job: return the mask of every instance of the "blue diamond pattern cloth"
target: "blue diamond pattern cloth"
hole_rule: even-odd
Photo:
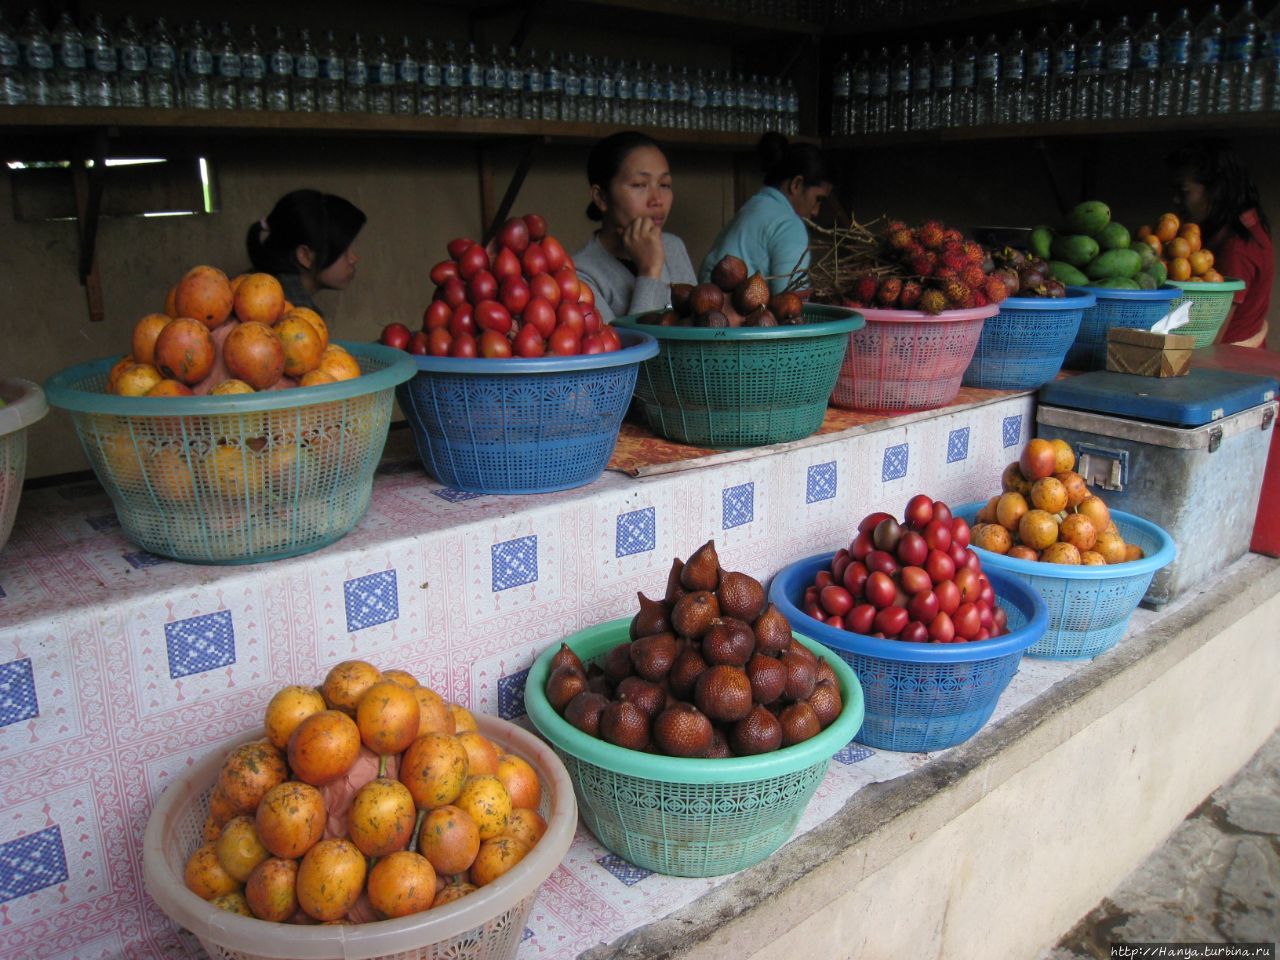
[[[522,933],[521,938],[522,943],[532,938],[534,934],[532,928],[525,927]]]
[[[398,596],[396,571],[392,569],[344,581],[345,606],[348,632],[353,632],[390,621],[398,618]]]
[[[31,660],[27,658],[23,658],[0,664],[0,727],[37,717],[39,713],[38,703]]]
[[[649,507],[619,514],[616,521],[615,548],[615,555],[619,558],[654,550],[656,546],[656,517],[655,508]]]
[[[725,488],[722,493],[722,528],[728,530],[752,522],[754,518],[754,481],[743,484]]]
[[[146,551],[140,551],[135,553],[123,554],[125,560],[136,569],[140,569],[164,564],[168,562],[165,558],[150,553]]]
[[[607,854],[596,859],[599,864],[617,879],[627,886],[631,886],[651,875],[652,871],[635,865],[614,854]]]
[[[852,741],[835,753],[835,759],[839,762],[846,765],[856,763],[875,755],[875,751],[860,744]]]
[[[533,535],[497,543],[491,546],[491,561],[492,593],[538,581],[537,536]]]
[[[223,610],[165,624],[165,630],[170,676],[174,679],[230,665],[236,661],[233,623],[230,611]]]
[[[483,496],[483,494],[465,491],[453,488],[445,487],[438,490],[433,490],[432,493],[440,499],[453,503],[457,503],[472,500]]]
[[[525,714],[524,699],[524,692],[529,670],[527,668],[514,674],[501,677],[498,683],[498,703],[499,715],[503,720],[514,721]]]
[[[1002,427],[1002,439],[1004,448],[1008,448],[1016,445],[1020,442],[1022,430],[1022,419],[1021,415],[1016,415],[1003,418]]]
[[[113,514],[108,515],[90,516],[85,518],[86,523],[96,531],[101,531],[120,527],[118,518]]]
[[[966,427],[951,430],[948,435],[947,454],[947,463],[963,461],[967,458],[970,432],[970,428]]]
[[[55,825],[42,831],[19,838],[0,845],[0,904],[25,895],[66,881],[69,876],[59,827]]]
[[[835,461],[830,461],[825,463],[810,465],[807,470],[806,493],[806,502],[811,504],[816,502],[833,499],[837,491],[837,466]]]
[[[887,482],[905,477],[908,468],[909,454],[909,443],[904,443],[887,447],[884,452],[882,466],[882,482]]]

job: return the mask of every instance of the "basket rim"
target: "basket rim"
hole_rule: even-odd
[[[1172,300],[1182,295],[1182,291],[1166,282],[1154,290],[1133,290],[1101,287],[1086,285],[1080,289],[1086,289],[1095,295],[1096,301],[1109,300],[1126,300],[1159,302]]]
[[[806,314],[829,317],[824,320],[809,323],[780,325],[775,327],[735,327],[714,329],[693,327],[667,327],[637,324],[640,317],[648,314],[632,314],[615,318],[614,324],[629,330],[643,332],[660,341],[733,342],[803,338],[841,335],[861,329],[865,322],[860,310],[823,304],[804,304],[803,308]]]
[[[1243,279],[1226,276],[1222,282],[1197,281],[1193,280],[1182,281],[1166,280],[1167,284],[1174,286],[1186,293],[1203,293],[1218,294],[1230,292],[1237,292],[1245,289],[1247,285]]]
[[[929,314],[922,311],[875,308],[858,308],[869,323],[934,323],[959,322],[988,319],[998,314],[1000,305],[990,303],[985,306],[950,310],[945,310],[938,314]]]
[[[815,621],[801,610],[791,595],[800,596],[807,583],[818,570],[829,567],[835,552],[810,556],[789,564],[775,576],[768,595],[792,624],[799,623],[832,649],[887,660],[926,664],[949,664],[986,660],[1020,653],[1040,640],[1048,629],[1049,615],[1047,606],[1037,591],[1004,570],[983,567],[997,596],[1014,604],[1027,618],[1027,623],[1002,636],[986,640],[944,644],[922,644],[877,638],[840,629]]]
[[[657,342],[642,331],[621,331],[622,350],[589,355],[553,356],[529,358],[515,357],[497,359],[423,356],[409,356],[417,373],[459,375],[469,374],[522,376],[543,373],[567,373],[622,366],[640,362],[658,354]]]
[[[34,424],[43,418],[48,412],[48,404],[45,393],[39,385],[27,379],[16,378],[0,378],[0,398],[6,402],[0,409],[0,437],[9,435]]]
[[[1084,309],[1095,305],[1097,299],[1092,290],[1079,286],[1066,286],[1067,295],[1060,298],[1034,297],[1024,297],[1012,296],[1007,298],[998,305],[1002,314],[1005,309],[1025,311],[1063,311],[1073,309]]]
[[[861,685],[854,671],[838,657],[823,657],[839,678],[844,709],[833,723],[809,740],[770,753],[753,756],[716,759],[685,758],[639,752],[614,745],[575,728],[552,709],[544,693],[550,661],[560,647],[553,643],[534,661],[525,683],[525,709],[538,732],[550,743],[577,758],[613,772],[640,778],[686,784],[743,783],[791,774],[828,760],[854,737],[863,723],[865,707]],[[629,616],[574,632],[562,641],[585,659],[605,653],[609,648],[629,639]],[[792,630],[797,640],[820,657],[827,652],[822,644]]]
[[[531,896],[563,861],[577,829],[577,805],[572,782],[560,758],[534,735],[507,720],[476,712],[478,732],[502,746],[512,748],[534,766],[553,796],[545,834],[528,856],[504,876],[450,904],[400,918],[361,924],[304,926],[276,923],[234,914],[211,905],[187,889],[182,877],[170,872],[164,853],[165,831],[187,803],[213,782],[225,756],[221,750],[211,752],[169,784],[152,809],[143,838],[143,870],[146,889],[169,918],[198,936],[230,949],[287,960],[365,960],[416,948],[404,938],[432,937],[416,945],[423,946],[468,933]],[[261,728],[235,740],[228,747],[264,736]],[[278,932],[279,946],[265,935],[268,930]]]
[[[1153,574],[1174,560],[1177,554],[1177,544],[1165,530],[1153,522],[1123,511],[1110,509],[1112,519],[1121,520],[1139,529],[1159,542],[1160,546],[1156,553],[1138,560],[1106,565],[1082,566],[1051,564],[1008,557],[971,545],[982,561],[985,570],[989,564],[992,568],[1016,574],[1051,579],[1078,580],[1106,580]],[[953,514],[971,523],[984,502],[975,501],[953,508]]]
[[[289,409],[335,402],[390,389],[412,377],[415,371],[410,354],[383,345],[348,341],[333,341],[355,356],[382,362],[385,368],[336,383],[242,395],[167,397],[161,404],[153,397],[118,396],[79,389],[75,384],[94,375],[107,372],[121,358],[109,357],[77,364],[49,377],[43,385],[50,405],[72,412],[141,417],[208,416]]]

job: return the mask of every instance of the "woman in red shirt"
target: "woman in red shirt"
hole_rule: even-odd
[[[1223,139],[1207,139],[1183,145],[1166,159],[1174,180],[1174,201],[1190,221],[1200,224],[1204,246],[1215,254],[1214,269],[1223,276],[1243,280],[1246,288],[1237,295],[1220,337],[1221,342],[1252,347],[1265,347],[1274,270],[1274,258],[1269,224],[1262,210],[1256,185]]]

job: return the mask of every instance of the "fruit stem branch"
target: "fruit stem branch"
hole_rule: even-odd
[[[418,849],[419,835],[421,827],[427,812],[426,808],[419,808],[417,812],[417,817],[408,850],[415,851]]]

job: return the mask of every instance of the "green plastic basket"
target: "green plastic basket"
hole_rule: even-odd
[[[1236,293],[1245,289],[1245,281],[1233,278],[1227,278],[1218,283],[1168,280],[1168,284],[1183,291],[1183,295],[1170,302],[1170,312],[1186,302],[1191,302],[1190,321],[1174,332],[1195,337],[1195,349],[1211,346],[1215,341],[1221,328],[1229,313]]]
[[[865,325],[862,316],[846,308],[805,304],[804,315],[814,322],[765,328],[712,329],[638,324],[636,315],[617,319],[615,324],[649,333],[660,341],[659,355],[642,363],[635,393],[652,431],[673,441],[711,448],[739,448],[803,439],[820,428],[843,360],[849,334]]]
[[[544,693],[550,662],[560,644],[551,645],[534,663],[525,682],[525,706],[538,732],[552,745],[570,773],[583,822],[606,848],[636,865],[662,874],[691,877],[717,876],[741,870],[766,858],[790,838],[809,800],[823,778],[831,757],[852,740],[864,721],[862,689],[852,668],[821,645],[797,634],[796,638],[830,665],[839,680],[844,707],[840,716],[816,738],[761,756],[718,759],[686,759],[628,750],[575,729],[551,708]],[[630,617],[587,628],[564,640],[584,662],[596,661],[618,644],[627,641]]]
[[[342,343],[362,367],[361,377],[333,384],[239,395],[160,398],[115,396],[101,392],[116,357],[83,363],[49,378],[44,387],[49,404],[68,410],[94,471],[114,503],[124,533],[151,553],[191,562],[226,564],[261,562],[305,553],[337,541],[361,518],[370,503],[373,473],[387,438],[395,386],[413,376],[417,370],[409,354],[378,345]]]

